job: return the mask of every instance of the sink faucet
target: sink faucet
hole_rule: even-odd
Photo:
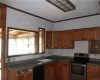
[[[44,55],[41,55],[41,59],[44,59]]]

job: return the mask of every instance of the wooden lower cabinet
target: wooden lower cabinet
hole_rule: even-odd
[[[45,80],[69,80],[69,63],[67,62],[61,61],[63,62],[58,62],[47,64],[45,64]]]
[[[69,77],[69,73],[70,75],[69,71],[69,67],[70,67],[68,62],[63,62],[62,69],[62,80],[70,80]]]
[[[16,71],[8,69],[7,70],[7,80],[33,80],[33,75],[32,70],[28,69],[30,70],[26,70]]]
[[[54,77],[55,77],[54,74],[54,63],[47,63],[49,64],[45,64],[44,67],[44,76],[45,74],[44,80],[55,80]]]
[[[55,80],[69,80],[69,63],[65,61],[63,61],[55,63],[55,75],[57,79]]]
[[[99,65],[89,64],[87,66],[87,80],[100,80],[100,66]]]

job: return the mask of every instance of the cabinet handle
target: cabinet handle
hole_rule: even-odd
[[[48,68],[51,69],[51,67]]]
[[[99,80],[99,78],[96,79]]]
[[[92,69],[94,68],[93,66]]]
[[[26,76],[27,78],[27,75]]]

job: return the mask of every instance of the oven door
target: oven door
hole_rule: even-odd
[[[70,75],[71,79],[72,80],[86,80],[86,65],[82,64],[72,63],[70,66],[70,73],[71,77]]]

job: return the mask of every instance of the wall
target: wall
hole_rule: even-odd
[[[49,22],[39,18],[33,17],[35,16],[31,16],[21,12],[8,8],[7,9],[7,16],[6,27],[10,27],[24,29],[36,31],[38,31],[39,26],[41,28],[45,28],[47,30],[53,30],[53,25],[54,27],[53,23]],[[27,56],[23,56],[21,57],[10,58],[10,61],[15,61],[13,60],[17,61],[19,60],[30,59],[40,57],[40,55],[31,55]],[[46,50],[46,54],[43,55],[46,56],[50,54],[47,54],[53,50]],[[6,59],[6,63],[7,61],[9,59]]]
[[[78,29],[82,28],[95,27],[100,26],[100,15],[96,15],[96,16],[89,17],[77,19],[67,21],[55,23],[54,26],[54,30],[57,30],[55,31],[59,30],[63,30]],[[74,54],[74,52],[88,53],[88,41],[76,41],[74,42],[75,44],[75,49],[61,49],[57,50],[57,49],[54,50],[54,54],[58,55],[69,56],[73,56]],[[96,58],[100,59],[100,55],[99,54],[97,55],[91,54],[90,57],[92,58]]]

